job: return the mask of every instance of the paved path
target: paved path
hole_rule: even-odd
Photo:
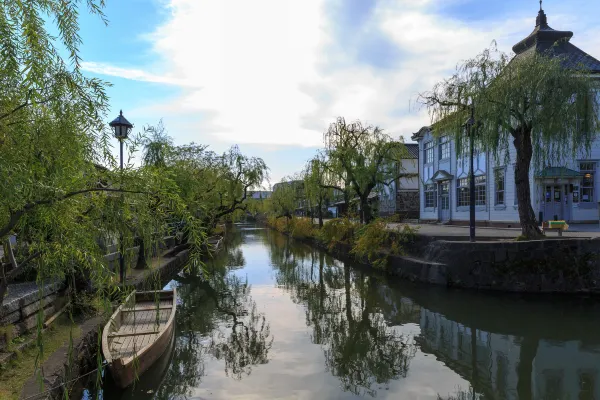
[[[456,225],[424,224],[417,224],[409,223],[408,225],[415,228],[419,228],[419,234],[427,236],[462,237],[469,237],[469,227]],[[569,230],[563,232],[563,237],[600,237],[600,224],[569,224]],[[476,227],[476,236],[484,237],[503,238],[515,238],[521,234],[521,228],[504,228]],[[391,223],[387,225],[391,228],[405,225],[404,223]],[[553,231],[548,233],[548,237],[558,236],[557,232]],[[318,223],[318,219],[314,219],[315,223]],[[325,218],[324,222],[329,221]]]
[[[417,225],[415,224],[408,224],[413,227],[419,228],[418,233],[427,236],[440,236],[465,237],[469,236],[469,226],[426,224]],[[515,238],[521,234],[521,228],[500,228],[476,227],[476,236],[486,237],[509,238]],[[593,224],[585,225],[569,225],[569,230],[563,232],[563,237],[600,237],[600,226]],[[547,234],[549,237],[558,236],[558,232],[552,231]],[[394,228],[405,224],[389,224],[390,228]]]

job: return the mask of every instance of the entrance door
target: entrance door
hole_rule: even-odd
[[[563,205],[564,201],[563,199],[563,185],[545,185],[545,195],[544,220],[554,220],[555,218],[558,220],[564,220]]]
[[[440,184],[440,201],[441,205],[440,209],[441,216],[440,214],[440,219],[443,223],[450,220],[450,192],[449,188],[451,182],[447,181]]]

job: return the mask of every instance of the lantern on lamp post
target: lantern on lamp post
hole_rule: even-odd
[[[121,184],[122,187],[123,158],[123,143],[127,138],[134,126],[123,116],[122,110],[121,109],[119,116],[109,123],[109,125],[112,129],[115,136],[119,141],[120,147],[120,162]],[[123,235],[121,231],[120,238],[120,250],[119,255],[120,277],[121,285],[125,283],[124,249],[123,242]]]

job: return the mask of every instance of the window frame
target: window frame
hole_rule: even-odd
[[[580,160],[578,164],[579,164],[579,170],[582,174],[582,178],[579,187],[579,196],[578,203],[594,203],[595,193],[595,174],[597,165],[597,161],[585,160]],[[586,185],[585,179],[591,179],[591,184]],[[584,199],[584,193],[588,192],[588,199]],[[589,174],[591,178],[585,178]],[[586,166],[588,168],[582,168],[582,166]]]
[[[475,177],[475,206],[487,206],[487,175],[479,175]]]
[[[457,207],[468,207],[470,204],[469,180],[468,177],[466,178],[458,178],[456,185],[456,201]]]
[[[424,208],[427,209],[435,209],[437,206],[437,195],[436,184],[427,184],[429,185],[424,185]],[[432,198],[428,199],[428,195],[432,196]],[[428,203],[428,200],[432,200],[431,201],[431,203]],[[428,205],[428,204],[432,204],[433,205]]]
[[[504,167],[494,169],[494,206],[506,206],[506,168]],[[497,184],[501,181],[498,178],[498,174],[502,174],[502,178],[501,182],[502,186],[501,190],[499,190],[499,185]],[[502,193],[502,200],[503,201],[499,202],[499,193]]]
[[[431,141],[425,142],[424,145],[424,165],[433,164],[434,160],[434,142],[432,139]]]
[[[448,135],[444,135],[439,138],[438,151],[438,157],[440,161],[450,160],[450,139]]]

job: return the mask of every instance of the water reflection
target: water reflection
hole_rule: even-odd
[[[414,342],[388,325],[382,311],[382,304],[375,279],[361,272],[357,273],[351,270],[349,265],[339,262],[314,249],[296,245],[278,235],[273,235],[275,244],[271,249],[271,260],[277,271],[276,279],[277,283],[293,293],[293,300],[305,306],[306,322],[312,329],[312,342],[322,346],[327,370],[340,380],[342,389],[357,395],[377,395],[375,387],[387,386],[391,380],[406,377],[411,359],[415,353]]]
[[[258,230],[250,226],[239,229],[227,237],[224,252],[206,265],[211,269],[210,280],[190,272],[180,274],[171,284],[177,285],[180,298],[177,312],[175,344],[166,369],[158,378],[145,374],[137,389],[105,398],[166,399],[201,398],[331,398],[340,399],[369,397],[459,400],[474,399],[600,399],[600,333],[597,326],[600,308],[594,299],[522,297],[447,290],[394,281],[331,257],[324,253],[268,230]]]

